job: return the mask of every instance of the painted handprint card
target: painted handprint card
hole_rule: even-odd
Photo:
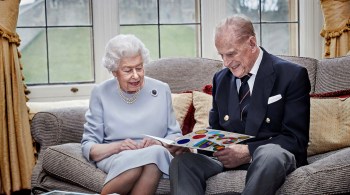
[[[196,149],[211,151],[217,151],[223,149],[229,145],[234,143],[238,143],[240,142],[255,137],[247,135],[235,133],[224,131],[212,129],[201,129],[203,130],[198,130],[185,135],[181,137],[174,141],[156,137],[152,136],[148,136],[163,142],[167,144],[175,145],[183,147],[195,148]]]

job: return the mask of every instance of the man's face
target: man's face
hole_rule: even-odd
[[[256,54],[254,54],[258,48],[256,46],[256,39],[253,35],[242,40],[238,40],[232,33],[224,32],[215,39],[215,45],[219,54],[223,58],[224,66],[230,69],[230,70],[234,76],[240,78],[249,73],[253,66],[255,62],[256,58]]]

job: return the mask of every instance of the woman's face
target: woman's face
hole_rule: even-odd
[[[113,71],[113,74],[117,79],[119,83],[121,89],[126,92],[133,93],[134,93],[141,89],[144,84],[144,73],[143,60],[141,55],[136,55],[138,56],[129,57],[121,59],[118,69],[115,71]]]

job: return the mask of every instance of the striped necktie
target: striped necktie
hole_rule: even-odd
[[[245,127],[246,118],[248,113],[249,102],[250,98],[250,91],[248,83],[248,81],[252,74],[250,72],[249,74],[242,77],[241,80],[241,85],[239,91],[239,95],[240,113],[240,117],[243,127]]]

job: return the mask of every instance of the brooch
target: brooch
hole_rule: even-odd
[[[156,89],[152,89],[154,90],[151,90],[151,95],[155,97],[159,94],[158,93]]]

